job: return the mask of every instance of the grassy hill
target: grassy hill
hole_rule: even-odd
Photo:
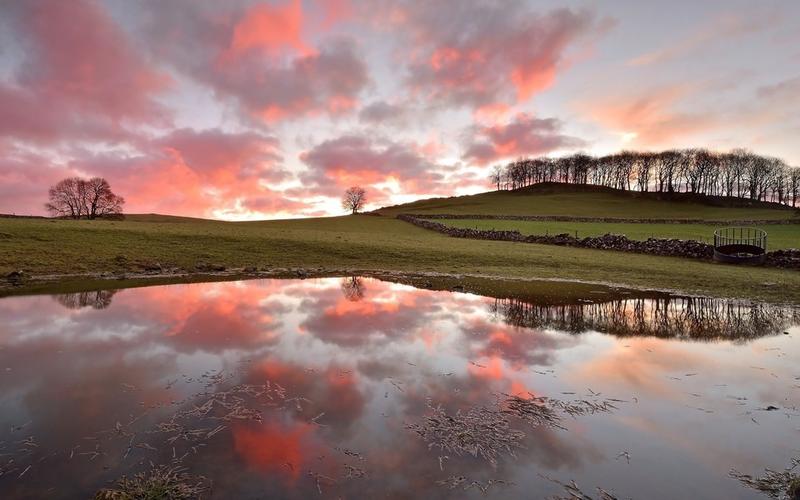
[[[494,191],[468,196],[427,199],[406,204],[382,208],[375,212],[392,217],[402,213],[418,214],[497,215],[523,215],[634,218],[673,219],[735,220],[756,219],[800,219],[800,211],[776,204],[732,198],[698,196],[681,193],[676,194],[642,193],[616,190],[603,187],[548,183],[513,191]]]
[[[86,221],[0,218],[0,276],[19,269],[33,276],[101,273],[136,273],[155,263],[167,268],[195,269],[198,264],[209,263],[234,268],[253,266],[269,269],[295,267],[356,272],[360,270],[451,273],[511,278],[555,278],[674,289],[720,296],[753,298],[800,303],[800,273],[792,271],[730,266],[673,258],[541,245],[455,239],[387,217],[365,215],[312,219],[235,223],[148,215],[131,217],[123,221]]]

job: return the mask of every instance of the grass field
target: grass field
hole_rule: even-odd
[[[507,230],[517,230],[526,235],[538,235],[566,233],[580,237],[599,236],[608,233],[623,234],[633,240],[644,240],[650,237],[688,239],[713,243],[713,232],[717,226],[697,224],[668,224],[664,223],[648,224],[584,222],[535,221],[464,219],[435,220],[435,222],[461,228]],[[756,226],[768,232],[768,250],[792,248],[800,248],[800,224]]]
[[[125,221],[84,221],[8,218],[0,218],[0,276],[17,269],[32,275],[138,271],[145,264],[157,262],[166,267],[193,269],[196,264],[204,262],[234,267],[254,266],[270,268],[286,267],[456,273],[517,278],[555,278],[605,282],[620,285],[664,288],[729,297],[754,298],[800,304],[800,273],[785,270],[728,266],[681,259],[540,245],[455,239],[387,217],[360,215],[344,217],[237,223],[157,216],[131,216]]]
[[[549,188],[545,187],[514,191],[496,191],[461,197],[430,199],[382,209],[377,212],[385,215],[394,216],[400,213],[420,214],[493,215],[520,215],[676,219],[735,220],[749,220],[800,219],[800,210],[777,209],[758,202],[750,207],[736,207],[717,206],[689,201],[668,201],[656,199],[655,193],[640,194],[606,189],[576,190],[574,186],[556,186]],[[742,200],[729,200],[733,203],[741,205]]]

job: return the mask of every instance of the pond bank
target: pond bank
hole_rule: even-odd
[[[800,304],[800,274],[779,269],[729,266],[698,260],[568,247],[452,238],[388,217],[360,215],[336,218],[242,223],[166,219],[162,220],[88,221],[0,219],[0,231],[10,236],[0,240],[0,288],[17,288],[6,276],[19,271],[22,275],[12,280],[28,287],[35,282],[58,283],[63,281],[135,279],[164,275],[173,280],[233,279],[237,275],[251,276],[300,269],[307,273],[336,272],[353,275],[361,271],[412,274],[434,274],[530,280],[537,279],[607,283],[634,288],[678,290],[687,294],[796,303]]]
[[[699,299],[711,296],[694,294],[680,289],[620,285],[616,283],[552,278],[531,278],[433,272],[416,272],[373,270],[350,268],[275,268],[271,269],[233,268],[218,271],[202,272],[186,272],[176,269],[166,272],[145,272],[118,274],[106,273],[94,273],[63,275],[25,276],[15,281],[0,279],[0,298],[16,296],[84,293],[166,285],[210,283],[272,279],[290,279],[313,280],[331,278],[360,277],[377,279],[434,291],[460,292],[493,297],[499,300],[512,300],[533,301],[545,305],[583,305],[599,300],[604,301],[634,298],[656,300],[679,296],[691,296]],[[741,304],[763,304],[798,306],[791,301],[779,300],[766,301],[750,297],[718,297],[739,300]]]

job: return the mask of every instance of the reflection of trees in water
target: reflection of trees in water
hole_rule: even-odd
[[[101,290],[99,291],[91,291],[53,295],[55,300],[68,309],[80,309],[86,307],[91,307],[94,309],[104,309],[110,306],[113,296],[120,290]]]
[[[349,300],[354,302],[362,300],[365,294],[365,286],[361,278],[353,276],[354,277],[346,277],[342,279],[341,288],[343,295]]]
[[[664,297],[623,299],[599,303],[556,305],[547,305],[524,302],[516,299],[496,299],[490,306],[490,311],[510,325],[531,328],[550,328],[575,333],[592,330],[619,336],[650,336],[699,340],[717,340],[721,339],[746,340],[781,333],[790,326],[800,323],[800,309],[766,304],[746,303],[722,299],[694,297]]]

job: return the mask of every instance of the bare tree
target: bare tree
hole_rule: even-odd
[[[793,167],[790,172],[789,181],[789,196],[791,199],[791,206],[796,208],[797,201],[800,194],[800,167]]]
[[[648,152],[638,153],[638,159],[635,166],[635,175],[637,182],[638,191],[645,192],[649,191],[651,176],[655,168],[658,158],[656,154]]]
[[[630,190],[630,182],[634,166],[637,156],[637,152],[624,150],[612,156],[615,158],[614,164],[616,175],[616,188],[623,190]]]
[[[789,177],[788,166],[784,161],[778,158],[770,158],[770,170],[771,177],[769,181],[769,187],[771,191],[771,201],[779,203],[785,203],[787,199],[790,181]]]
[[[362,300],[365,294],[365,285],[360,277],[353,276],[351,277],[346,277],[342,279],[340,287],[342,292],[346,299],[352,302],[356,302]]]
[[[125,199],[113,193],[108,182],[102,178],[96,177],[84,182],[86,183],[85,192],[86,196],[85,201],[85,212],[88,219],[94,219],[98,217],[118,216],[122,214],[122,207],[125,203]]]
[[[79,219],[84,213],[85,185],[83,180],[77,177],[72,177],[60,181],[49,189],[49,202],[44,206],[53,216],[68,217],[75,219]]]
[[[770,179],[769,178],[771,163],[769,158],[751,154],[751,160],[748,165],[748,169],[746,173],[748,184],[749,197],[754,200],[761,200],[765,197],[768,184]]]
[[[347,189],[342,200],[342,207],[354,214],[358,213],[364,206],[366,202],[366,191],[362,188],[358,186],[354,186]]]
[[[667,192],[671,193],[676,191],[678,187],[676,183],[679,168],[682,158],[681,152],[677,150],[669,150],[660,153],[661,162],[663,166],[663,175],[662,182],[664,183]]]
[[[746,192],[746,177],[749,170],[749,165],[752,160],[752,154],[745,149],[738,148],[731,151],[730,156],[731,154],[730,162],[736,185],[736,192],[735,196],[740,197],[744,197]]]
[[[97,177],[87,180],[76,177],[64,179],[49,189],[49,202],[45,204],[45,208],[54,216],[61,217],[69,217],[75,219],[83,218],[92,219],[99,217],[118,216],[122,214],[122,207],[125,202],[123,198],[113,193],[108,182],[104,179]]]
[[[499,192],[501,185],[500,187],[503,176],[503,167],[497,165],[494,166],[490,176],[490,181],[493,186],[494,184]]]

